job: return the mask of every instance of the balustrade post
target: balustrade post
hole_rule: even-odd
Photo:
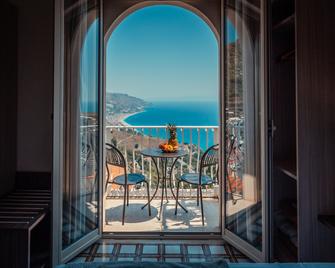
[[[201,141],[200,128],[197,128],[198,141],[197,146],[197,157],[196,170],[197,174],[199,172],[199,168],[200,154],[200,143]]]
[[[182,144],[184,148],[185,146],[185,142],[184,138],[185,132],[184,134],[185,129],[183,128],[181,128],[182,140]],[[180,174],[182,177],[183,173],[183,169],[184,157],[182,157],[181,160],[181,166],[180,164],[181,170],[181,174]],[[182,195],[180,196],[184,196],[184,184],[182,181],[181,185],[181,189]]]

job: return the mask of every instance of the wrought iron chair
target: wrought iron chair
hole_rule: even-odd
[[[107,189],[108,184],[115,184],[120,185],[124,187],[124,196],[122,220],[122,225],[124,225],[125,215],[125,207],[129,205],[129,185],[137,185],[141,183],[145,183],[147,187],[148,204],[148,208],[149,216],[151,216],[151,214],[149,184],[146,180],[145,176],[139,173],[127,173],[127,165],[125,159],[123,155],[116,147],[111,144],[106,143],[106,160],[107,178],[105,188]],[[124,169],[124,174],[117,176],[111,181],[111,175],[109,170],[108,165],[118,166]]]
[[[239,187],[239,180],[241,183],[241,176],[236,175],[241,168],[240,166],[242,161],[243,153],[241,150],[243,143],[239,142],[238,141],[236,136],[232,134],[227,139],[227,152],[228,152],[226,160],[226,178],[227,186],[229,187],[230,195],[231,200],[233,205],[236,205],[237,201],[241,199],[242,198],[241,194],[238,193]],[[233,175],[233,180],[232,182],[231,175],[232,173]],[[228,190],[227,193],[229,193]]]
[[[178,180],[177,187],[176,200],[178,201],[180,184],[182,182],[197,186],[197,204],[199,207],[199,194],[200,196],[201,211],[202,221],[202,225],[204,225],[203,201],[202,192],[202,187],[205,186],[210,185],[214,183],[214,179],[204,173],[206,167],[216,166],[218,172],[219,156],[218,157],[219,149],[219,145],[217,144],[208,148],[205,152],[201,158],[200,164],[200,168],[199,173],[187,173],[182,175]],[[176,201],[175,210],[175,216],[177,213],[177,209],[178,203]]]
[[[91,183],[90,192],[90,202],[92,202],[96,187],[98,178],[97,175],[98,161],[98,157],[96,147],[97,131],[90,129],[81,133],[82,138],[81,145],[81,149],[80,160],[83,177],[81,178],[85,179]]]

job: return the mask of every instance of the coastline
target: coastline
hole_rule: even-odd
[[[128,113],[121,113],[112,115],[108,118],[107,119],[108,125],[115,126],[132,126],[125,121],[127,118],[136,114],[142,113],[144,111],[138,111],[140,112]]]
[[[123,114],[122,118],[120,118],[120,124],[124,126],[132,126],[125,121],[125,120],[131,116],[144,112],[142,111],[138,112]]]

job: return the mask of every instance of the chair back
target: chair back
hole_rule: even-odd
[[[201,175],[203,172],[204,168],[212,166],[217,166],[219,163],[219,145],[217,144],[208,148],[205,152],[201,158],[200,165],[199,183],[201,183]]]
[[[208,148],[203,155],[201,159],[201,163],[200,163],[203,168],[206,167],[213,166],[219,164],[219,145],[217,144]]]
[[[125,159],[123,155],[114,145],[107,143],[106,144],[106,162],[107,176],[107,181],[109,181],[110,177],[111,174],[110,174],[108,165],[112,165],[120,167],[124,169],[125,179],[125,184],[127,184],[127,170],[126,163]]]
[[[97,141],[97,134],[95,130],[90,128],[82,131],[81,132],[81,148],[80,146],[81,151],[80,156],[81,166],[83,178],[97,179],[98,169],[99,167],[98,162],[99,158],[98,151],[96,147]]]
[[[106,164],[112,165],[124,168],[126,168],[126,162],[124,157],[120,150],[115,147],[114,145],[107,143],[106,144]]]
[[[82,140],[81,147],[81,155],[80,153],[81,167],[87,166],[86,165],[90,157],[91,153],[91,146],[87,143],[83,141]]]

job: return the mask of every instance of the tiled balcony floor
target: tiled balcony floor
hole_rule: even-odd
[[[143,199],[130,199],[129,204],[126,208],[125,225],[121,225],[123,201],[122,199],[107,199],[104,204],[105,216],[108,222],[104,227],[104,232],[188,232],[220,232],[220,209],[219,200],[206,198],[204,201],[204,206],[205,226],[202,226],[200,205],[199,208],[196,203],[196,199],[184,199],[180,200],[181,204],[189,211],[186,214],[179,206],[177,215],[174,214],[175,208],[175,200],[170,198],[168,203],[164,200],[162,215],[162,220],[158,220],[158,215],[160,207],[160,199],[154,199],[151,203],[151,216],[149,217],[147,207],[142,210],[141,208],[147,201]]]
[[[175,203],[174,199],[170,198],[168,203],[164,200],[162,216],[162,221],[158,220],[158,216],[160,205],[160,199],[154,199],[151,203],[151,216],[149,217],[147,207],[142,210],[141,207],[148,201],[144,199],[130,199],[129,205],[126,209],[125,223],[122,227],[121,221],[122,215],[123,199],[106,199],[104,205],[105,216],[107,220],[104,224],[104,232],[220,232],[220,205],[218,199],[204,198],[204,209],[205,225],[202,227],[200,205],[198,208],[195,198],[180,199],[181,204],[189,211],[186,214],[179,206],[177,215],[174,215]],[[234,205],[230,200],[227,204],[227,216],[232,215],[255,204],[250,201],[241,199]]]

